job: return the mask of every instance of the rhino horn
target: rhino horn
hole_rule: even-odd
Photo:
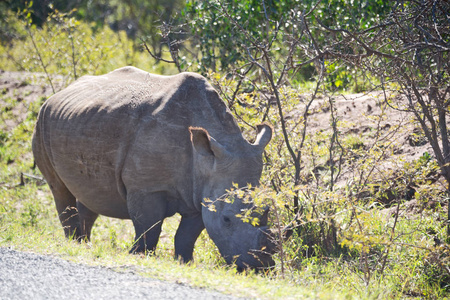
[[[267,226],[268,221],[268,217],[270,209],[270,207],[268,206],[266,207],[265,207],[264,211],[260,219],[260,226]]]
[[[264,149],[271,139],[273,130],[272,126],[266,123],[261,124],[257,125],[257,136],[255,141],[252,145],[256,146],[261,153],[265,150]]]
[[[226,149],[212,137],[209,134],[207,130],[202,128],[196,127],[190,127],[189,129],[191,136],[191,141],[194,148],[198,153],[205,156],[212,155],[216,157],[222,157],[227,155],[228,153]]]

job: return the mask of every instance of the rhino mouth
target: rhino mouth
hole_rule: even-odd
[[[272,234],[266,227],[260,229],[258,235],[257,244],[258,246],[250,250],[245,254],[238,257],[235,262],[237,266],[238,271],[243,271],[244,269],[265,270],[271,269],[275,266],[275,262],[272,257],[273,254],[276,253],[277,246]]]
[[[251,249],[245,253],[236,255],[224,256],[225,260],[226,260],[227,264],[236,266],[238,272],[243,272],[244,270],[251,269],[256,271],[261,270],[267,270],[271,269],[275,266],[275,262],[272,257],[272,255],[264,245],[259,250],[255,249]]]
[[[257,272],[261,271],[272,270],[275,265],[275,261],[273,260],[271,255],[261,250],[254,250],[248,253],[249,260],[243,259],[241,260],[239,259],[235,262],[238,272],[242,272],[245,270],[251,269]]]
[[[259,266],[255,268],[260,269],[271,269],[275,266],[275,262],[272,257],[272,254],[267,252],[263,249],[264,250],[254,250],[249,253],[255,260],[259,262]]]

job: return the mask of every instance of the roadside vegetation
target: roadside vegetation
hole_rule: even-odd
[[[449,218],[450,148],[448,139],[450,90],[450,7],[447,1],[260,1],[172,1],[170,8],[157,0],[151,6],[144,1],[111,1],[108,7],[99,1],[80,1],[77,9],[70,5],[73,1],[54,2],[53,6],[43,8],[39,1],[19,4],[13,1],[1,3],[0,44],[0,246],[57,255],[82,263],[104,265],[120,271],[127,270],[154,277],[209,288],[236,295],[259,298],[381,299],[410,298],[442,299],[450,295],[450,229]],[[165,224],[156,256],[129,256],[133,235],[131,222],[100,217],[93,230],[91,243],[78,243],[64,239],[49,189],[33,161],[30,142],[39,106],[49,97],[81,76],[102,74],[126,65],[133,65],[153,73],[172,74],[182,71],[199,72],[209,78],[234,114],[246,137],[251,141],[256,124],[267,122],[274,126],[275,134],[264,155],[265,163],[261,185],[246,196],[271,206],[270,221],[277,235],[280,251],[275,255],[276,269],[267,272],[237,274],[234,268],[226,265],[205,231],[196,243],[193,265],[182,265],[173,260],[173,237],[177,224],[176,216]],[[292,236],[285,241],[281,228],[292,228]],[[243,221],[255,222],[243,213]],[[230,195],[243,193],[237,187]]]

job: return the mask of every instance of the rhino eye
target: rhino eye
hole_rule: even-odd
[[[231,226],[231,219],[229,217],[225,216],[224,215],[223,220],[224,222],[227,227]]]

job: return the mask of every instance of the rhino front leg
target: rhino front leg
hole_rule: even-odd
[[[194,246],[197,239],[200,234],[205,227],[202,218],[201,214],[197,214],[199,215],[189,217],[183,216],[180,223],[175,236],[175,257],[182,260],[184,262],[188,262],[192,260]]]
[[[162,223],[166,215],[167,206],[166,201],[167,196],[165,192],[159,192],[144,194],[140,192],[128,195],[127,203],[129,214],[135,228],[135,243],[129,253],[144,253],[149,252],[154,253],[160,236]]]

